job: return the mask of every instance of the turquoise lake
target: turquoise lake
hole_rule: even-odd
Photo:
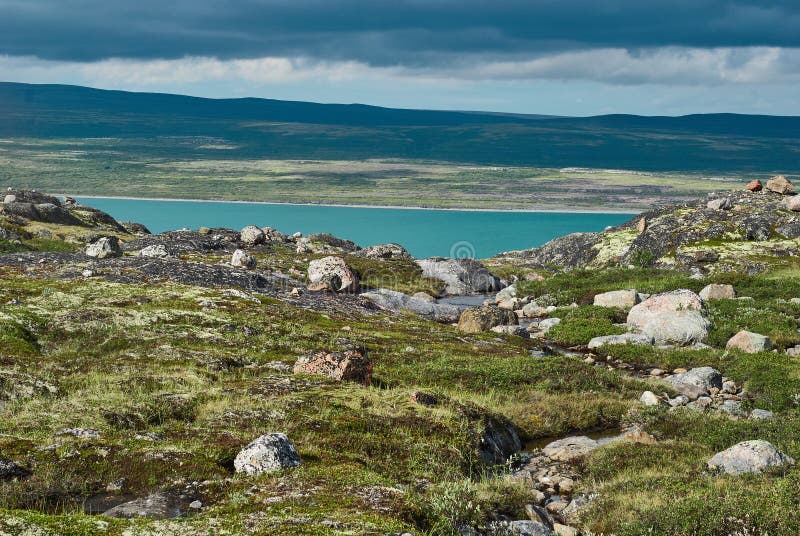
[[[304,234],[325,232],[351,240],[362,246],[391,242],[401,243],[415,257],[442,256],[486,258],[500,252],[536,247],[553,238],[573,232],[599,231],[608,226],[621,224],[631,218],[632,214],[525,212],[494,212],[340,207],[201,201],[177,201],[77,198],[80,203],[106,211],[120,221],[135,221],[144,224],[154,233],[183,228],[197,229],[202,226],[239,229],[247,225],[269,226],[288,234],[298,231]]]

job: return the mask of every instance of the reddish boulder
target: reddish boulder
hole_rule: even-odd
[[[325,350],[313,352],[299,357],[294,366],[294,374],[315,374],[324,375],[339,381],[349,381],[366,385],[371,385],[372,365],[366,354],[366,350],[362,348],[351,347],[338,351],[329,352]]]
[[[761,181],[757,179],[755,179],[747,184],[745,188],[750,191],[754,192],[758,192],[762,190],[763,187]]]

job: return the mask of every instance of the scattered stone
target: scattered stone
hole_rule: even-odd
[[[649,335],[638,333],[625,333],[627,334],[601,336],[592,338],[587,345],[588,349],[593,350],[600,348],[607,345],[621,345],[625,344],[642,345],[653,345],[653,337]]]
[[[395,312],[409,311],[421,316],[426,317],[439,322],[448,323],[458,322],[461,312],[458,307],[450,304],[440,304],[433,301],[420,299],[397,291],[386,289],[376,289],[361,294],[362,297],[368,298],[382,308]]]
[[[728,284],[709,284],[700,291],[699,296],[704,301],[715,299],[732,299],[736,298],[734,287]]]
[[[239,268],[252,269],[256,267],[257,261],[255,257],[241,249],[236,249],[231,258],[231,266]]]
[[[339,381],[349,381],[366,385],[371,385],[372,365],[366,354],[366,349],[352,346],[341,351],[322,351],[312,352],[299,357],[294,365],[293,372],[297,374],[317,374],[324,375]]]
[[[516,285],[509,285],[498,292],[495,296],[494,300],[496,304],[512,299],[517,298]]]
[[[503,326],[496,326],[491,328],[490,331],[500,334],[518,336],[527,336],[527,330],[521,326],[517,325],[505,325]]]
[[[720,198],[708,201],[707,206],[708,209],[717,210],[729,210],[733,206],[730,198],[726,197],[724,198]]]
[[[711,367],[696,367],[687,372],[679,373],[665,379],[675,390],[693,400],[709,394],[711,388],[721,389],[722,385],[722,376],[720,372]]]
[[[496,326],[507,325],[515,325],[518,321],[516,314],[512,311],[504,310],[493,307],[485,306],[483,307],[464,310],[461,314],[458,323],[458,329],[463,332],[468,333],[477,333],[487,331]]]
[[[602,293],[594,296],[594,306],[629,308],[639,303],[639,293],[634,289],[628,289],[624,290],[619,290]]]
[[[794,464],[794,460],[781,452],[772,444],[763,440],[751,440],[741,442],[725,450],[714,455],[708,463],[709,469],[716,469],[725,474],[738,475],[748,473],[759,473],[767,469],[781,467]]]
[[[261,229],[265,236],[265,243],[285,243],[291,241],[290,237],[283,233],[273,228],[269,227],[264,227]]]
[[[158,258],[165,258],[169,256],[169,254],[164,244],[154,244],[144,248],[139,251],[139,256],[143,257]]]
[[[90,428],[65,428],[53,434],[56,436],[72,436],[79,439],[95,440],[100,438],[100,432],[98,429]]]
[[[17,201],[17,199],[16,195],[12,194],[6,194],[4,198],[4,204],[13,203]]]
[[[412,298],[420,300],[431,303],[436,303],[436,298],[433,296],[425,292],[417,292],[411,295]]]
[[[407,250],[400,245],[395,243],[390,243],[388,244],[384,244],[369,246],[354,253],[355,256],[371,259],[411,259],[413,258]]]
[[[657,315],[667,312],[672,312],[690,310],[701,310],[703,306],[701,298],[691,290],[681,289],[674,291],[653,295],[633,307],[629,312],[627,318],[628,325],[635,327],[642,328]]]
[[[782,175],[778,175],[769,179],[766,184],[766,189],[773,192],[780,194],[785,195],[793,191],[794,187],[792,183]]]
[[[748,331],[742,330],[729,339],[726,345],[726,349],[736,349],[748,353],[753,353],[769,351],[771,348],[771,341],[769,337]]]
[[[580,534],[576,528],[570,526],[557,523],[553,523],[553,528],[555,536],[577,536]]]
[[[760,409],[753,409],[749,416],[751,419],[760,420],[768,420],[774,418],[774,414],[772,411]]]
[[[745,186],[745,189],[750,191],[753,192],[759,192],[762,190],[763,186],[760,180],[756,179],[754,179]]]
[[[203,505],[202,501],[197,500],[193,500],[195,501],[190,502],[188,506],[190,510],[191,509],[194,510],[198,510],[202,509]]]
[[[663,369],[657,368],[652,368],[649,373],[651,376],[658,377],[662,376],[666,373]]]
[[[800,212],[800,196],[796,195],[795,196],[787,197],[784,202],[785,208],[793,212]],[[786,234],[785,232],[781,234]]]
[[[98,259],[102,259],[122,256],[122,250],[118,238],[114,236],[108,237],[101,237],[87,246],[85,250],[85,255]]]
[[[648,226],[648,222],[646,218],[642,218],[638,220],[636,227],[637,230],[640,234],[645,232],[646,231]]]
[[[574,436],[551,442],[542,449],[542,454],[555,461],[570,462],[585,455],[601,445],[598,442],[586,436]]]
[[[258,227],[253,225],[250,225],[243,228],[240,234],[240,240],[244,245],[252,247],[253,246],[264,243],[266,238],[264,231]]]
[[[417,391],[411,395],[411,400],[414,402],[424,406],[431,407],[437,406],[439,403],[439,401],[435,394],[419,391]]]
[[[514,521],[500,521],[492,523],[490,528],[493,536],[553,536],[553,531],[545,525],[537,521],[523,520],[518,520]]]
[[[668,404],[673,408],[681,406],[684,406],[688,404],[690,400],[686,395],[680,395],[672,399],[668,400]]]
[[[675,311],[667,311],[651,316],[642,329],[643,334],[651,338],[656,346],[687,346],[699,343],[703,343],[707,340],[712,324],[699,312],[695,310],[677,310]]]
[[[308,270],[308,275],[309,281],[308,288],[313,291],[330,290],[336,292],[357,292],[359,288],[359,280],[358,276],[347,264],[341,257],[331,256],[313,260],[309,263]]]
[[[646,391],[639,397],[639,401],[646,406],[657,406],[661,403],[661,399],[652,391]]]
[[[301,460],[295,448],[284,433],[270,433],[256,438],[238,453],[234,461],[235,472],[250,475],[255,475],[277,471],[288,468],[293,468],[302,464]]]
[[[541,321],[536,325],[537,327],[536,332],[541,336],[545,335],[555,326],[561,323],[561,318],[548,318]]]
[[[741,417],[745,415],[745,412],[742,406],[742,402],[735,400],[724,400],[719,409],[724,412],[734,417]]]
[[[656,439],[650,434],[640,428],[636,427],[627,431],[626,431],[622,437],[623,441],[624,441],[636,444],[653,444],[657,443]]]

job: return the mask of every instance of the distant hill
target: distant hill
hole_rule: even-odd
[[[74,86],[0,83],[0,137],[66,138],[111,137],[137,138],[197,136],[223,140],[236,148],[225,152],[225,158],[321,159],[410,158],[486,164],[555,167],[571,166],[683,171],[779,171],[791,173],[800,171],[800,117],[706,114],[675,117],[648,117],[629,115],[610,115],[578,118],[465,111],[441,111],[394,109],[356,104],[324,104],[264,99],[208,99],[176,95],[99,90]],[[194,158],[219,157],[219,153],[198,148],[181,155]]]

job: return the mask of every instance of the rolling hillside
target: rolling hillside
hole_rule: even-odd
[[[185,137],[209,138],[213,143],[185,144],[171,148],[174,157],[218,158],[223,145],[226,159],[247,158],[357,160],[371,158],[402,158],[485,164],[550,167],[577,166],[599,168],[624,168],[655,171],[778,172],[791,173],[800,170],[800,117],[783,117],[718,114],[665,117],[614,115],[578,118],[449,111],[407,110],[360,105],[322,104],[262,99],[207,99],[174,95],[110,91],[71,86],[0,83],[0,137],[57,139],[106,138],[143,139]]]

